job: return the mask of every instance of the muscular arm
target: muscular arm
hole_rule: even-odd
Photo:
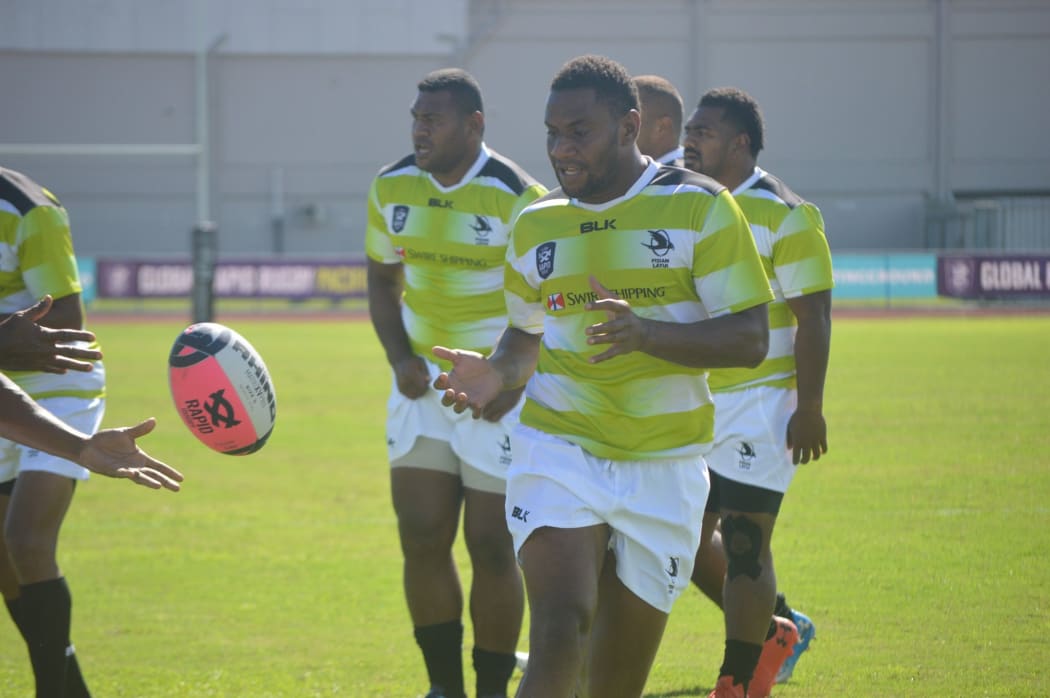
[[[538,359],[539,350],[542,334],[534,335],[509,326],[503,334],[489,361],[501,379],[503,390],[523,387],[535,371]]]
[[[787,300],[788,305],[796,317],[798,322],[794,351],[797,375],[799,409],[812,409],[818,412],[822,411],[824,386],[829,357],[831,328],[831,291],[822,291],[810,294]]]
[[[645,337],[639,350],[650,355],[685,366],[703,368],[746,367],[752,368],[760,364],[767,354],[769,337],[767,304],[762,304],[739,312],[690,324],[682,324],[640,319],[644,326]]]
[[[133,427],[102,430],[92,436],[88,436],[72,428],[41,407],[7,377],[0,373],[0,436],[80,464],[94,472],[110,477],[131,479],[135,483],[155,489],[163,487],[178,492],[183,476],[177,470],[143,452],[136,444],[135,439],[153,430],[156,421],[149,419]]]
[[[373,325],[391,366],[413,355],[409,339],[403,324],[401,314],[401,299],[404,287],[404,273],[402,264],[385,264],[369,259],[367,268],[368,306]]]
[[[806,463],[820,458],[827,450],[827,434],[823,411],[823,394],[830,349],[831,319],[831,291],[822,291],[786,300],[798,322],[794,350],[797,376],[798,406],[789,421],[787,439],[794,463]]]
[[[368,305],[373,326],[386,354],[387,359],[394,372],[399,391],[408,398],[415,399],[423,395],[429,387],[429,376],[424,359],[414,353],[401,316],[401,298],[404,286],[404,270],[402,264],[383,264],[369,258],[367,271],[368,287]]]
[[[487,358],[475,352],[434,346],[434,356],[452,363],[453,371],[440,373],[433,386],[445,392],[442,400],[444,405],[453,407],[457,413],[470,408],[476,418],[481,416],[485,407],[504,391],[522,388],[535,371],[542,335],[533,335],[514,328],[507,328],[491,356]]]

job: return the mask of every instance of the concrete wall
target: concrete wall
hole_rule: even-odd
[[[196,143],[196,49],[214,45],[210,59],[211,215],[219,222],[223,253],[358,253],[363,247],[364,200],[371,177],[380,166],[409,152],[409,109],[419,77],[438,66],[462,65],[476,74],[485,90],[489,145],[517,160],[547,185],[554,182],[543,148],[543,107],[550,78],[565,60],[585,52],[601,52],[622,61],[633,73],[661,73],[679,86],[690,108],[706,88],[735,83],[758,97],[767,119],[767,147],[759,162],[822,207],[834,249],[922,247],[926,199],[946,193],[1050,192],[1050,142],[1045,125],[1050,103],[1050,3],[1045,0],[628,0],[221,0],[179,3],[167,0],[15,0],[12,19],[0,26],[0,161],[38,177],[62,197],[73,217],[78,250],[85,255],[185,253],[198,208],[196,160],[191,156],[13,155],[2,143]],[[271,223],[275,212],[285,212],[284,238],[276,240]]]

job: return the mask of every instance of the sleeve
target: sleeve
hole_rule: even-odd
[[[19,254],[23,280],[27,290],[36,299],[48,294],[57,299],[82,292],[78,273],[67,212],[64,208],[51,206],[38,206],[27,213],[21,224]]]
[[[772,257],[774,272],[785,298],[792,298],[834,288],[830,250],[825,234],[822,216],[818,208],[808,202],[794,208],[783,221],[774,240]]]
[[[738,205],[728,190],[723,190],[710,202],[700,228],[697,243],[694,248],[693,275],[697,293],[709,316],[715,317],[741,311],[773,300],[773,295],[753,238],[750,227]]]
[[[512,225],[516,221],[522,210],[535,201],[548,193],[546,188],[541,183],[534,183],[526,188],[523,192],[516,200],[510,216],[509,221]]]
[[[519,246],[519,241],[527,238],[525,232],[530,222],[529,215],[519,215],[512,228],[507,249],[504,271],[504,292],[510,326],[531,334],[542,334],[546,310],[541,302],[539,287],[530,283],[530,279],[538,279],[538,275],[535,271],[535,261],[536,251],[534,247]]]
[[[379,177],[372,182],[368,195],[367,210],[367,225],[365,239],[365,249],[367,256],[371,259],[384,264],[393,264],[403,262],[391,240],[390,234],[380,201],[378,190]]]

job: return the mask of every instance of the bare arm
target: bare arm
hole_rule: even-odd
[[[434,387],[445,391],[442,404],[453,407],[457,413],[471,407],[475,417],[479,416],[487,404],[503,391],[523,387],[536,369],[542,335],[533,335],[514,328],[507,328],[492,355],[486,358],[475,352],[438,347],[433,350],[436,357],[450,361],[453,365],[453,371],[440,374],[434,383]]]
[[[655,357],[686,366],[699,368],[754,367],[761,363],[768,351],[769,334],[767,304],[761,304],[736,313],[692,323],[677,323],[652,320],[637,316],[627,302],[616,298],[592,276],[592,286],[599,296],[599,300],[589,303],[586,309],[606,311],[608,320],[587,328],[588,344],[611,344],[606,351],[591,357],[590,362],[595,363],[634,351],[641,351]]]
[[[831,290],[806,295],[786,300],[797,319],[798,325],[794,349],[797,376],[798,406],[788,425],[788,446],[793,450],[793,461],[797,464],[819,459],[827,450],[826,424],[823,415],[823,394],[830,350],[831,322]]]
[[[0,373],[0,436],[78,463],[94,472],[111,477],[132,479],[135,483],[156,489],[162,487],[178,492],[183,476],[177,470],[149,456],[136,445],[135,439],[149,433],[155,426],[155,420],[149,419],[133,427],[102,430],[90,437],[70,427],[40,406],[4,375]]]
[[[92,367],[91,361],[102,359],[100,351],[68,346],[75,341],[89,342],[95,339],[94,334],[82,330],[82,314],[79,294],[54,301],[48,295],[31,307],[12,314],[0,321],[0,370],[29,370],[53,373],[63,373],[68,370],[90,371]]]
[[[368,306],[373,326],[386,354],[388,362],[394,371],[399,391],[407,397],[414,399],[423,395],[428,388],[429,378],[424,360],[413,352],[401,315],[401,298],[404,287],[404,270],[402,264],[383,264],[369,258],[367,270],[368,290]]]

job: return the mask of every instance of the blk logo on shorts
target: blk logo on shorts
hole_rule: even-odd
[[[523,523],[527,523],[527,516],[529,515],[530,511],[517,506],[512,507],[511,517],[513,518],[522,521]]]

